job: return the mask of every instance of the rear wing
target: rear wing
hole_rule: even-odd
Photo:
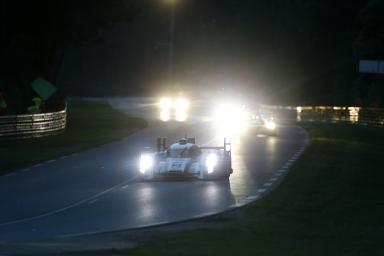
[[[221,146],[213,147],[201,147],[199,148],[203,150],[205,149],[220,150],[224,150],[225,153],[231,157],[231,153],[232,149],[231,139],[229,138],[224,138],[224,145],[220,147]]]
[[[164,137],[161,137],[157,138],[157,150],[158,152],[165,151],[167,148],[167,139]]]
[[[211,147],[198,147],[202,150],[206,149],[217,150],[223,150],[230,158],[231,156],[232,147],[231,138],[224,138],[224,142],[223,146]],[[167,139],[164,137],[160,137],[158,138],[157,139],[157,151],[159,152],[167,150],[168,146],[167,145]],[[190,143],[195,144],[195,138],[187,138],[187,142]]]

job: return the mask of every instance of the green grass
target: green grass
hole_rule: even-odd
[[[58,135],[39,138],[10,140],[0,141],[0,174],[8,172],[18,168],[60,156],[76,152],[90,148],[122,138],[145,127],[146,123],[143,119],[131,117],[129,117],[106,104],[76,100],[73,101],[68,115],[68,125],[65,132]]]
[[[383,237],[384,227],[384,170],[383,166],[384,152],[384,129],[342,124],[307,124],[303,126],[310,132],[312,139],[311,144],[301,158],[294,166],[280,187],[265,198],[244,209],[244,218],[221,229],[207,229],[188,232],[174,237],[150,241],[137,248],[113,251],[117,253],[135,255],[299,255],[307,256],[322,255],[384,255],[384,241]]]

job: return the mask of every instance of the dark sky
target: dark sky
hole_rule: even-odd
[[[175,81],[182,87],[188,87],[194,85],[215,87],[220,86],[231,86],[238,84],[245,87],[256,81],[255,58],[261,58],[266,53],[254,51],[258,47],[269,43],[262,38],[258,38],[258,34],[265,36],[268,24],[263,24],[269,20],[270,11],[266,10],[271,7],[266,1],[215,1],[180,0],[176,9],[175,69]],[[78,87],[84,84],[95,84],[95,90],[103,91],[104,86],[113,87],[117,93],[123,93],[133,86],[152,87],[167,87],[168,45],[170,14],[170,6],[161,1],[147,1],[140,4],[140,12],[131,23],[118,25],[111,30],[103,32],[103,41],[89,43],[78,49],[71,49],[67,55],[61,75],[60,83],[73,87]]]
[[[338,30],[347,31],[353,27],[354,12],[349,10],[351,5],[341,3],[335,4],[331,1],[307,1],[227,0],[178,0],[176,8],[175,72],[175,82],[182,88],[188,90],[192,88],[229,88],[233,91],[251,92],[259,97],[277,99],[270,94],[290,95],[294,98],[301,86],[315,77],[324,75],[336,61],[331,61],[334,55],[343,54],[347,50],[338,37],[341,37]],[[157,92],[171,88],[167,81],[169,28],[171,13],[171,9],[166,0],[137,1],[138,11],[132,22],[125,24],[117,24],[112,30],[102,32],[103,39],[68,51],[60,77],[60,85],[68,88],[73,93],[89,94],[83,90],[92,90],[90,94],[102,94],[106,92],[105,88],[110,88],[109,93],[120,95],[134,91]]]

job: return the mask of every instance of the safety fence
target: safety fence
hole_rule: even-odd
[[[35,114],[16,115],[10,116],[0,116],[0,139],[7,138],[25,138],[38,137],[56,134],[62,132],[66,128],[67,116],[67,109],[65,106],[65,109],[61,111],[49,113]]]
[[[372,125],[384,127],[384,109],[380,108],[349,107],[341,106],[299,106],[295,107],[283,106],[263,106],[263,108],[268,110],[273,111],[277,118],[281,120],[290,120],[294,119],[299,122],[347,122],[355,124]]]

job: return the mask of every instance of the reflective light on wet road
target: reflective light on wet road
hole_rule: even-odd
[[[140,187],[139,185],[138,191],[138,195],[140,198],[140,205],[137,206],[140,218],[149,220],[154,217],[154,216],[156,212],[155,201],[154,203],[155,197],[155,190],[153,187],[153,183],[142,183]]]
[[[87,232],[101,232],[133,228],[190,219],[228,210],[257,199],[274,189],[287,173],[288,169],[304,150],[297,151],[307,137],[303,130],[295,126],[279,126],[279,132],[276,137],[264,136],[257,136],[257,132],[251,128],[244,133],[232,135],[232,166],[234,171],[229,180],[207,181],[196,180],[180,181],[139,181],[139,154],[144,147],[155,147],[158,136],[167,137],[170,143],[179,139],[186,134],[195,137],[198,145],[205,146],[223,146],[224,136],[218,135],[219,131],[209,122],[201,120],[199,115],[194,112],[192,116],[194,122],[158,122],[159,104],[157,103],[136,111],[140,114],[151,117],[148,128],[120,141],[48,163],[42,166],[30,167],[30,171],[18,172],[16,176],[0,177],[0,188],[4,209],[0,213],[0,241],[12,241],[33,239]],[[117,106],[128,113],[135,111],[118,102]],[[34,207],[19,207],[32,205],[36,202],[45,202]],[[172,120],[176,112],[172,111],[168,114]],[[32,231],[36,226],[40,228],[39,233]],[[46,187],[48,181],[55,186]],[[30,183],[33,176],[34,183]]]

